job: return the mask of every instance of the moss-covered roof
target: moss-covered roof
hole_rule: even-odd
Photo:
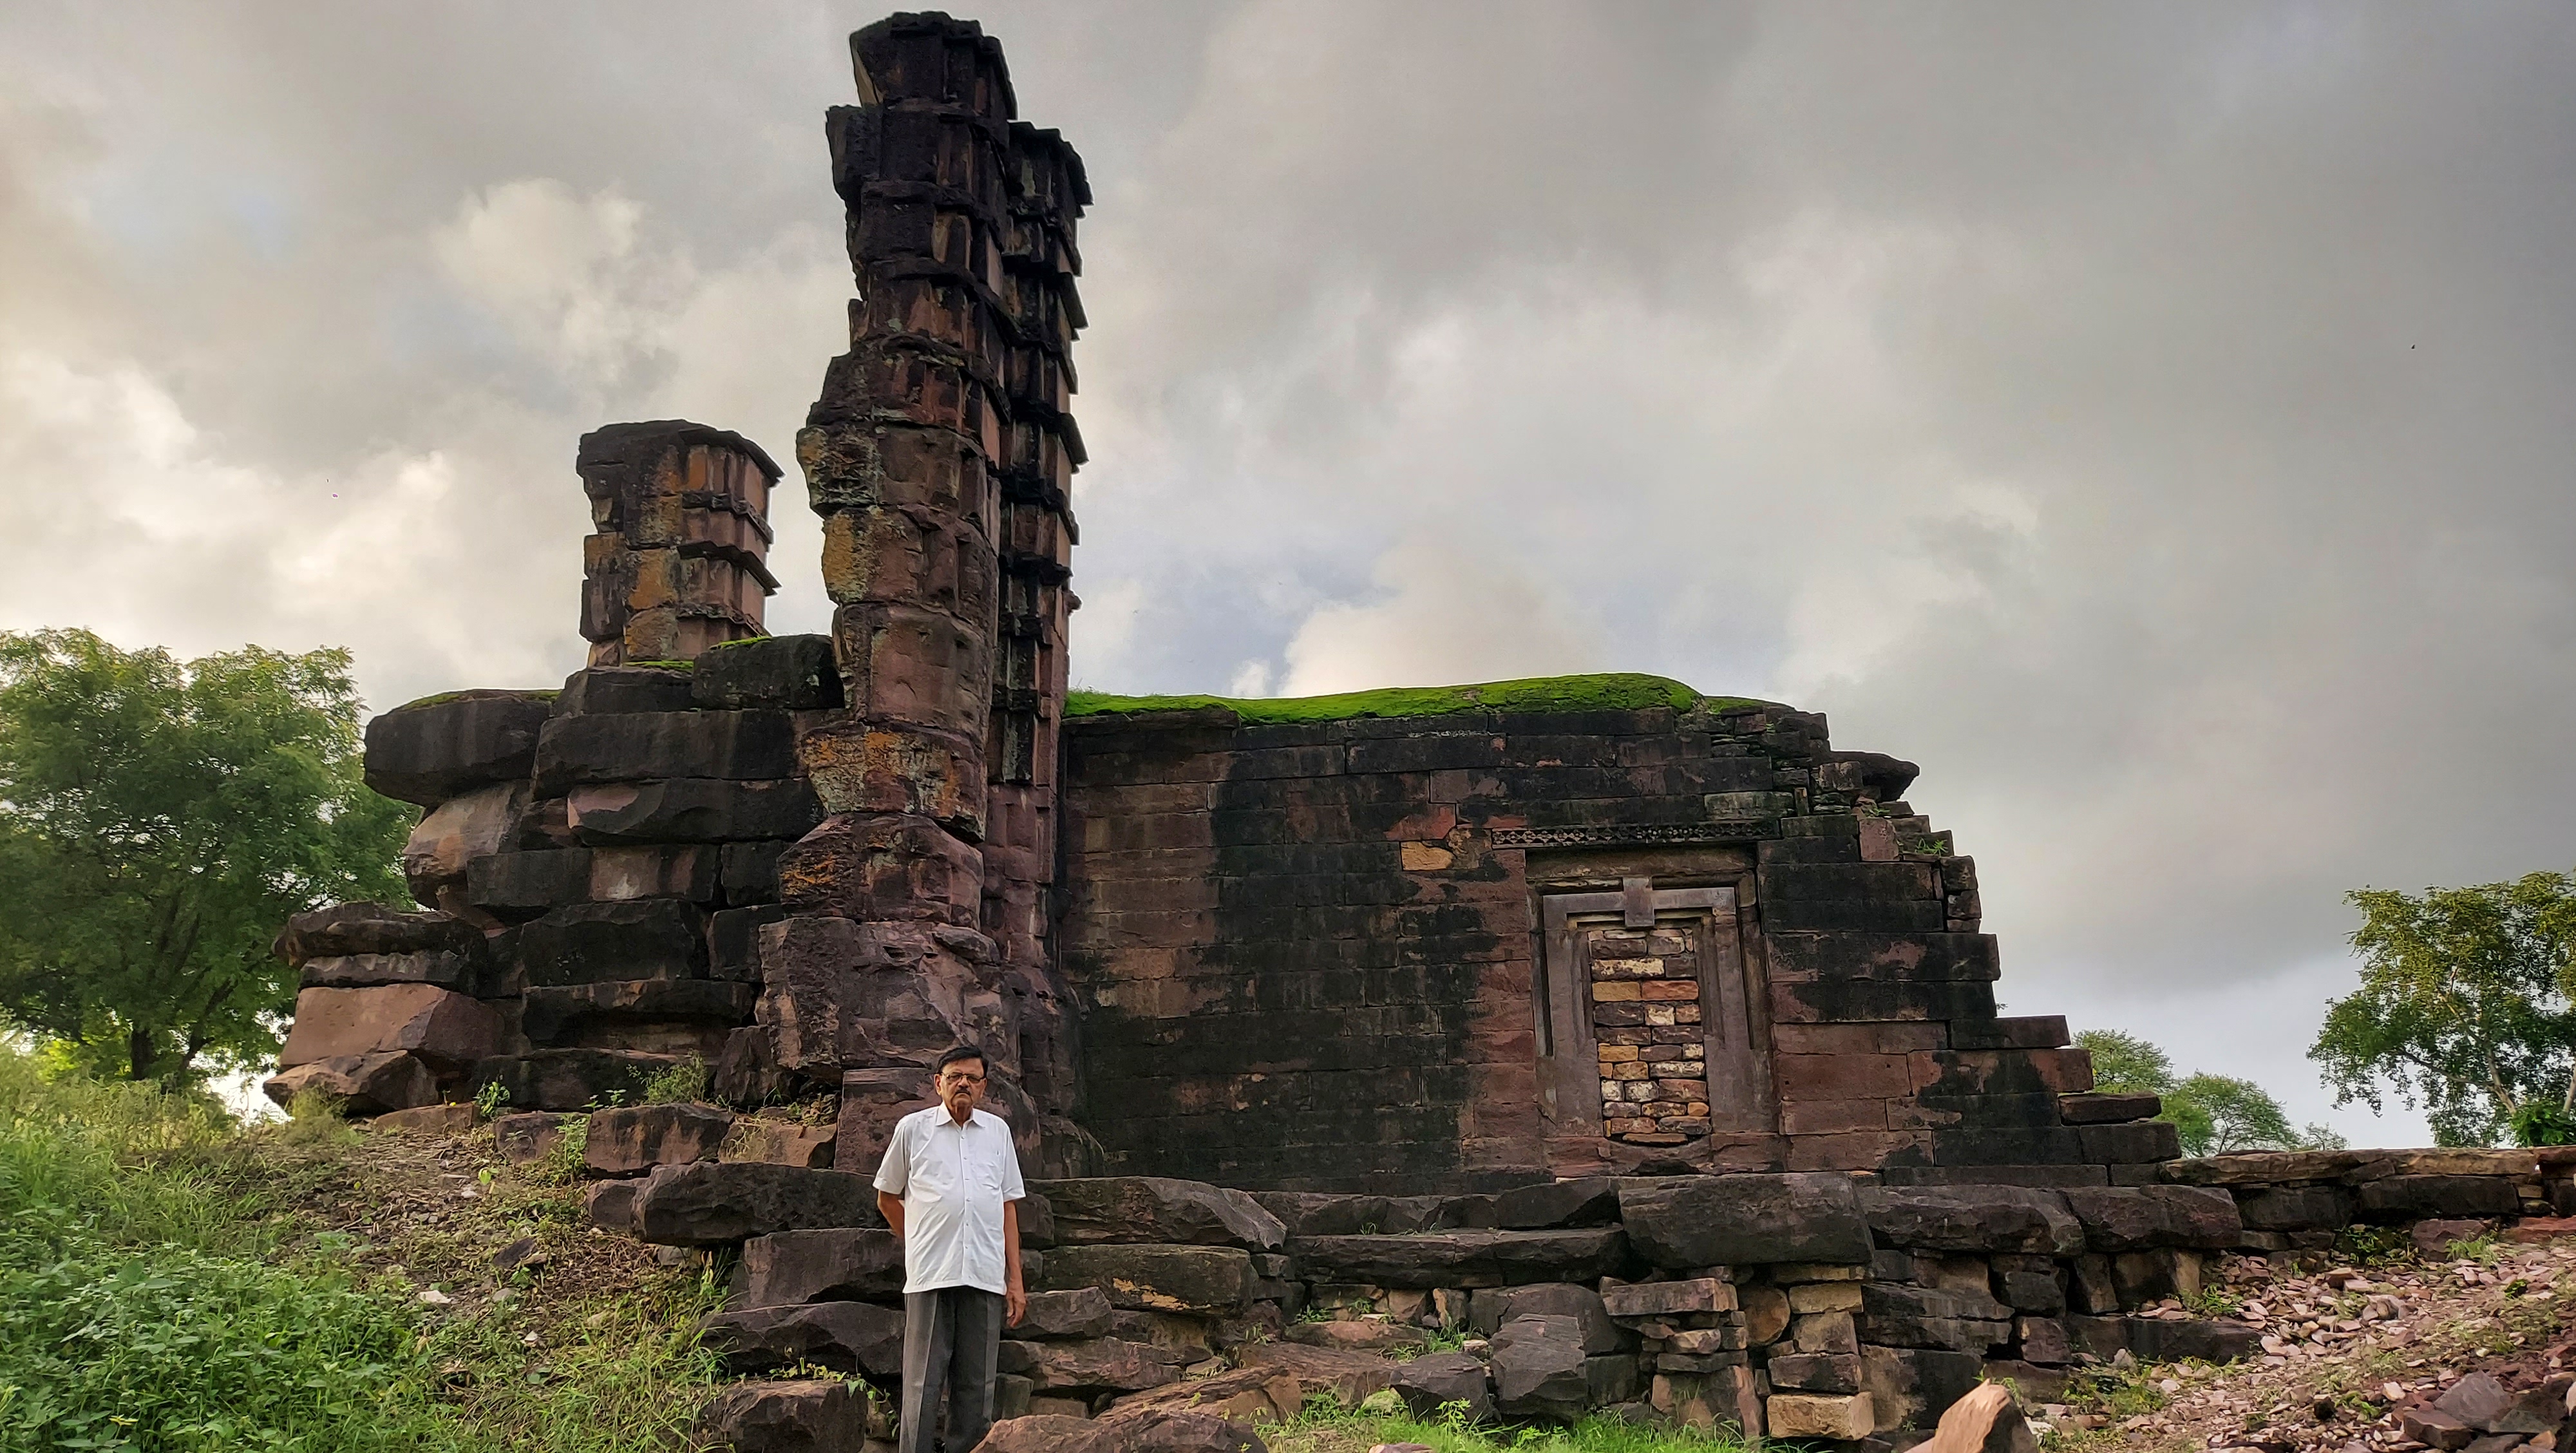
[[[1299,698],[1229,698],[1205,695],[1129,696],[1077,689],[1068,693],[1064,710],[1068,718],[1224,707],[1248,724],[1308,723],[1363,718],[1429,717],[1472,711],[1499,711],[1535,713],[1660,708],[1686,709],[1704,702],[1712,709],[1765,704],[1742,698],[1702,697],[1694,688],[1669,678],[1637,673],[1602,673],[1435,687],[1399,687]]]

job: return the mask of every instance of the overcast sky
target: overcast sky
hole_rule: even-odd
[[[2576,488],[2576,7],[2336,4],[2309,5],[992,4],[1027,119],[1061,128],[1086,156],[1098,200],[1086,223],[1076,681],[1101,688],[1274,694],[1620,668],[1830,712],[1836,742],[1921,762],[1912,801],[1977,857],[2010,1010],[2148,1033],[2188,1068],[2248,1074],[2364,1143],[2420,1140],[2420,1119],[2331,1110],[2303,1054],[2327,999],[2350,984],[2348,888],[2478,882],[2576,863]],[[348,644],[375,705],[455,686],[549,684],[579,664],[577,434],[604,421],[680,415],[742,430],[786,459],[851,292],[820,113],[854,97],[843,36],[877,12],[806,4],[16,4],[0,7],[0,629],[74,624],[183,651]],[[821,628],[816,529],[782,490],[774,630]]]

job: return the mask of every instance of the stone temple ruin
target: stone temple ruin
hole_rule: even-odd
[[[796,446],[834,612],[830,636],[764,635],[774,461],[739,434],[683,421],[614,424],[582,438],[574,466],[592,509],[579,617],[589,662],[558,691],[468,690],[386,711],[366,731],[369,783],[425,809],[403,865],[423,912],[353,904],[296,919],[279,940],[304,984],[272,1095],[318,1086],[367,1115],[499,1097],[505,1150],[588,1109],[593,1218],[668,1244],[739,1249],[735,1305],[712,1329],[740,1371],[806,1361],[886,1380],[901,1266],[864,1190],[893,1119],[927,1102],[928,1064],[954,1042],[982,1046],[1035,1185],[1026,1229],[1041,1308],[1006,1350],[1005,1410],[1116,1417],[1192,1399],[1236,1414],[1295,1401],[1277,1379],[1352,1379],[1523,1418],[1612,1405],[1815,1438],[1901,1439],[1997,1367],[2042,1384],[2082,1352],[2225,1353],[2225,1328],[2134,1313],[2195,1283],[2206,1252],[2294,1247],[2359,1217],[2509,1213],[2565,1194],[2564,1168],[2347,1160],[2187,1173],[2153,1097],[2099,1094],[2060,1017],[1999,1017],[1973,862],[1903,800],[1913,764],[1831,746],[1821,716],[1629,675],[1271,702],[1069,694],[1075,374],[1083,162],[1058,134],[1020,121],[998,45],[971,23],[901,14],[852,37],[860,100],[826,122],[859,297]],[[856,1448],[872,1411],[840,1383],[752,1382],[710,1408],[712,1436],[753,1449],[773,1424]],[[1372,1373],[1318,1366],[1429,1325],[1493,1333],[1491,1367],[1451,1354]],[[634,1104],[692,1056],[712,1070],[701,1105]],[[1215,1351],[1238,1363],[1213,1381],[1180,1372]]]

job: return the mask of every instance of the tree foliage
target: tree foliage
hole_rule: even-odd
[[[2203,1072],[2180,1076],[2165,1050],[2137,1036],[2113,1030],[2088,1030],[2077,1035],[2074,1043],[2092,1056],[2096,1089],[2107,1092],[2158,1095],[2164,1103],[2156,1118],[2174,1123],[2185,1155],[2198,1156],[2246,1151],[2341,1148],[2341,1138],[2319,1124],[2294,1129],[2278,1101],[2253,1081]]]
[[[292,973],[272,958],[268,946],[286,916],[337,900],[402,897],[398,856],[410,810],[362,786],[358,702],[345,650],[289,654],[253,648],[181,662],[157,648],[127,652],[84,630],[0,634],[0,904],[0,1018],[62,1045],[80,1063],[122,1077],[178,1085],[218,1068],[248,1067],[272,1055],[296,992]]]
[[[2509,1126],[2528,1138],[2541,1126],[2563,1122],[2576,1103],[2576,1007],[2570,1003],[2571,946],[2576,946],[2576,884],[2565,874],[2542,871],[2512,882],[2425,891],[2422,895],[2364,888],[2347,896],[2364,916],[2350,940],[2363,961],[2360,989],[2333,1003],[2311,1051],[2341,1103],[2359,1099],[2378,1110],[2385,1092],[2425,1111],[2439,1144],[2489,1144]]]

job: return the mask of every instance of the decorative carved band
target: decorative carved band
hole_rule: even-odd
[[[1489,830],[1489,842],[1496,848],[1538,848],[1720,843],[1756,841],[1776,835],[1776,826],[1768,820],[1742,819],[1686,824],[1650,824],[1577,826],[1546,828],[1500,828]]]

